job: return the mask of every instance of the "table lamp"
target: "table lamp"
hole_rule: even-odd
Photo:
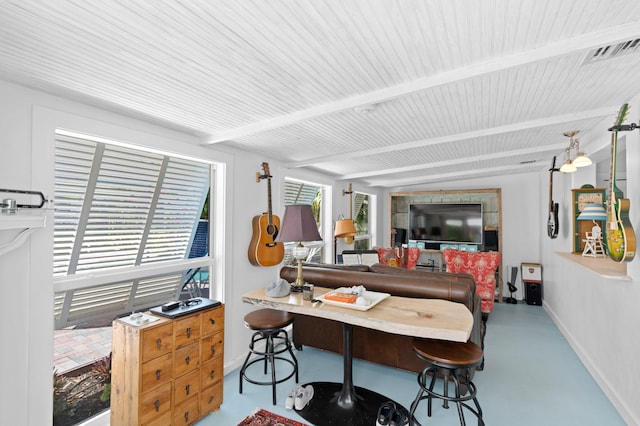
[[[302,274],[302,260],[307,258],[308,253],[308,249],[302,245],[302,241],[320,241],[322,240],[310,205],[296,204],[286,206],[280,231],[275,241],[288,242],[296,242],[299,244],[292,249],[292,254],[298,263],[298,270],[295,285],[291,285],[291,292],[301,292],[305,283]]]
[[[593,220],[594,226],[592,229],[592,236],[601,236],[601,228],[596,221],[605,221],[607,217],[607,213],[602,205],[595,203],[588,203],[583,209],[577,219],[580,220]]]
[[[607,217],[607,214],[604,208],[601,204],[593,203],[588,203],[583,209],[577,219],[578,220],[592,220],[594,224],[591,234],[591,238],[598,241],[594,243],[599,245],[592,246],[591,243],[583,252],[583,256],[595,255],[598,253],[589,253],[592,251],[597,251],[599,247],[602,247],[602,229],[596,221],[606,221]],[[584,235],[588,242],[590,236]]]

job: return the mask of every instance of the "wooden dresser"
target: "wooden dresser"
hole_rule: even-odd
[[[146,313],[139,319],[124,318],[113,321],[111,400],[111,426],[143,425],[148,426],[190,425],[208,413],[218,409],[223,400],[224,304],[212,308],[193,313],[174,319],[165,318]]]

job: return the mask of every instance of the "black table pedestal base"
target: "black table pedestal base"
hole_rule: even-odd
[[[316,426],[334,425],[371,426],[376,424],[377,411],[381,404],[390,400],[389,398],[365,388],[355,387],[355,395],[349,394],[346,400],[340,398],[343,390],[343,383],[316,382],[307,384],[314,387],[314,395],[309,404],[297,413],[307,421]],[[396,403],[396,407],[402,411],[408,419],[408,411],[402,406]]]

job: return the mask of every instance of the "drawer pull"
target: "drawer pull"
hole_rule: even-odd
[[[208,319],[210,320],[211,325],[215,325],[215,319],[212,318]]]
[[[188,424],[189,418],[189,413],[187,410],[184,414],[185,423],[186,421]]]
[[[154,405],[157,413],[159,410],[160,402],[159,400],[155,400]]]
[[[185,358],[185,362],[188,366],[190,362],[190,356],[186,356]]]
[[[156,341],[158,351],[159,350],[161,350],[161,347],[162,341],[159,337]]]
[[[215,354],[215,344],[212,344],[210,347],[211,354]]]
[[[156,372],[156,377],[158,381],[161,379],[161,369],[157,369]]]
[[[210,378],[213,379],[215,375],[215,370],[211,370],[210,373]]]
[[[189,395],[190,393],[190,384],[187,384],[185,388],[186,392],[186,395]]]
[[[211,404],[213,402],[214,398],[214,396],[210,396],[208,403],[209,404]]]
[[[186,329],[186,334],[188,338],[190,338],[191,332],[191,328],[189,327],[187,328]]]

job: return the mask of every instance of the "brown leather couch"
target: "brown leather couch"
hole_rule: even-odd
[[[482,345],[483,330],[480,307],[480,298],[475,291],[475,283],[472,276],[467,274],[454,274],[404,269],[378,264],[369,267],[361,265],[357,268],[332,265],[311,265],[306,264],[303,268],[303,274],[305,281],[321,287],[329,288],[348,287],[362,285],[368,290],[388,293],[398,296],[417,298],[437,298],[463,303],[473,314],[474,324],[470,337],[472,342]],[[412,349],[412,337],[387,333],[378,330],[353,326],[353,357],[409,371],[420,372],[425,368],[425,362],[417,358]],[[293,343],[299,349],[305,345],[341,354],[343,345],[341,323],[335,321],[295,314],[293,330]],[[280,277],[290,282],[294,282],[297,275],[297,268],[288,266],[281,269]]]

